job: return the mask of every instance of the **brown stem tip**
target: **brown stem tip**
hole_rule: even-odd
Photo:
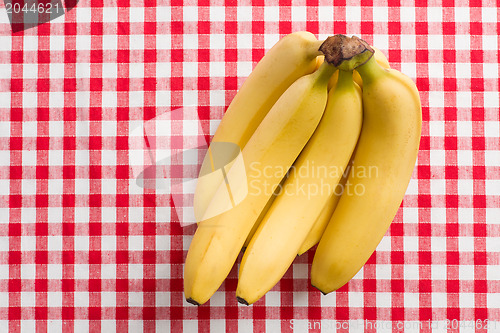
[[[352,70],[367,61],[373,55],[374,51],[372,47],[366,42],[356,36],[350,37],[339,34],[328,37],[318,49],[325,55],[325,60],[336,67],[347,71]]]
[[[199,303],[191,298],[187,298],[186,301],[191,304],[198,306],[200,306],[200,303]]]
[[[238,302],[240,303],[248,306],[249,304],[246,300],[238,296],[237,299]]]

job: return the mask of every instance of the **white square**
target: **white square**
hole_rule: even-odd
[[[442,22],[443,18],[442,9],[441,7],[428,7],[427,10],[427,21],[430,22]]]
[[[116,251],[116,236],[110,236],[105,235],[101,236],[101,250],[104,251]]]
[[[436,78],[442,78],[444,77],[444,73],[443,64],[441,63],[430,63],[428,64],[429,72],[429,77]]]
[[[210,49],[225,49],[225,35],[221,34],[210,34],[209,38],[210,42]]]
[[[459,62],[455,63],[456,71],[456,78],[461,78],[470,79],[471,77],[471,64],[469,63],[457,63]]]
[[[419,278],[419,265],[415,264],[406,264],[403,266],[404,270],[404,279],[407,280],[418,280]]]
[[[9,306],[9,293],[7,292],[0,292],[0,307],[4,308],[8,308]],[[1,325],[0,327],[0,331],[3,332],[8,332],[8,330],[1,330]],[[6,268],[2,270],[6,270],[8,273],[9,268],[7,266]]]
[[[376,304],[377,308],[391,308],[392,306],[392,300],[391,293],[383,292],[377,292],[376,295]]]
[[[488,265],[486,266],[487,274],[487,280],[490,281],[496,281],[500,279],[500,265]]]
[[[391,251],[391,241],[390,237],[383,237],[379,244],[378,245],[376,249],[378,250],[376,251],[382,251],[380,252],[387,251]]]
[[[458,195],[473,195],[474,193],[474,181],[471,179],[459,179],[458,182]]]
[[[143,265],[139,264],[128,264],[128,278],[131,279],[142,279],[143,277]]]
[[[210,321],[210,332],[226,332],[225,319],[213,319],[211,320]]]
[[[199,48],[198,35],[196,34],[184,34],[183,37],[183,48],[186,50],[193,49],[197,49]],[[187,64],[185,63],[182,65],[184,66]]]
[[[170,235],[156,235],[155,238],[156,250],[159,251],[166,251],[170,250],[171,243],[170,242]]]
[[[171,35],[169,34],[161,34],[163,35],[158,34],[156,38],[156,49],[159,50],[170,50],[171,48]],[[157,15],[157,22],[159,22],[158,19],[158,11],[156,11]],[[158,70],[158,62],[157,64],[157,72]],[[170,66],[170,63],[167,64]]]
[[[115,307],[116,305],[116,293],[114,292],[110,292],[104,291],[100,293],[101,297],[101,307]]]
[[[278,20],[279,20],[279,8],[281,7],[275,6],[265,6],[263,7],[264,11],[264,21],[267,22],[274,22]]]
[[[132,251],[142,251],[143,249],[143,237],[141,236],[129,236],[128,240],[129,242],[129,250]]]
[[[443,48],[443,36],[441,35],[429,35],[427,36],[428,42],[428,49],[431,50],[442,50]]]
[[[21,151],[22,158],[22,162],[23,166],[36,166],[37,164],[37,151],[35,150],[27,150],[25,149]],[[23,182],[26,182],[26,186],[35,186],[36,182],[34,179],[23,179]],[[36,136],[36,134],[31,134],[33,135],[25,135],[28,136]],[[32,193],[35,194],[35,192]]]
[[[105,50],[117,50],[118,46],[117,47],[118,41],[118,40],[116,36],[114,35],[102,35],[102,49]],[[102,62],[101,66],[106,64]],[[116,66],[116,62],[114,65]]]
[[[89,293],[87,292],[76,292],[75,290],[74,295],[74,303],[75,307],[88,307],[89,305]]]
[[[156,291],[155,305],[158,307],[167,307],[171,305],[170,298],[170,293],[168,292],[164,292]]]
[[[74,236],[74,245],[75,251],[88,251],[89,249],[89,236]]]
[[[307,14],[306,7],[304,6],[292,6],[291,9],[291,18],[292,22],[306,22],[307,20]]]
[[[318,6],[318,18],[319,22],[333,22],[334,18],[334,7],[332,6]],[[278,17],[279,15],[277,14],[276,16]]]
[[[265,298],[265,305],[268,307],[279,307],[281,304],[281,293],[277,291],[270,291],[266,293]]]
[[[364,271],[362,267],[355,275],[352,279],[353,280],[362,280],[364,276]]]
[[[116,179],[101,179],[101,193],[104,194],[115,194],[116,192]]]
[[[415,35],[406,35],[402,38],[401,39],[401,49],[404,50],[415,50],[416,48],[416,40]],[[429,69],[429,73],[431,73],[430,71]]]
[[[74,37],[76,37],[76,44],[78,48],[79,49],[86,50],[90,50],[91,48],[91,35],[82,34],[78,34]]]
[[[37,51],[39,50],[38,45],[38,37],[35,35],[25,35],[27,36],[23,36],[22,41],[23,39],[23,51]]]
[[[61,307],[62,305],[62,293],[60,292],[47,292],[47,306],[50,307]]]
[[[35,264],[21,264],[20,275],[21,275],[21,279],[26,279],[30,280],[35,278],[35,273],[36,269]],[[25,251],[22,249],[21,247],[22,251]]]
[[[388,22],[388,7],[376,7],[374,6],[372,10],[373,10],[373,20],[376,22]],[[376,45],[378,46],[379,44],[374,43],[374,45]]]
[[[253,21],[252,12],[252,7],[250,6],[238,6],[236,7],[237,11],[237,21],[240,22],[249,22]]]
[[[346,21],[349,22],[356,22],[356,23],[361,21],[361,8],[358,6],[352,7],[354,6],[346,6]]]
[[[307,307],[308,305],[308,292],[296,291],[294,291],[293,294],[293,302],[294,306],[301,307]]]
[[[475,305],[474,296],[476,294],[472,293],[468,293],[460,292],[459,295],[459,306],[463,308],[474,308]]]
[[[49,207],[47,208],[48,214],[48,220],[52,222],[50,223],[62,223],[62,218],[63,208],[61,207]]]
[[[128,302],[129,302],[128,306],[131,307],[142,307],[143,305],[143,293],[141,292],[129,292],[128,295]]]
[[[21,307],[34,307],[35,305],[35,292],[21,292]]]
[[[487,302],[486,308],[489,309],[496,309],[500,308],[500,293],[496,292],[491,292],[486,294]],[[498,322],[497,320],[494,324],[492,323],[489,324],[494,327],[496,331],[498,323]],[[500,267],[498,266],[497,266],[495,267]],[[497,278],[498,280],[498,275]]]
[[[481,10],[482,11],[481,20],[482,23],[498,23],[497,15],[498,13],[497,8],[487,7],[482,7]]]
[[[185,62],[183,65],[183,76],[186,77],[198,77],[198,64],[194,62]]]
[[[472,106],[471,99],[471,94],[470,92],[462,91],[464,92],[460,91],[456,93],[457,102],[456,100],[457,106],[457,107],[462,108],[469,108]],[[460,125],[462,123],[469,123],[471,122],[462,121],[458,121],[456,125]],[[472,131],[471,133],[470,137],[472,135]]]
[[[198,321],[196,320],[187,320],[183,321],[183,330],[186,332],[199,332],[198,327]],[[159,333],[165,332],[169,332],[170,328],[170,324],[169,323],[168,329],[160,331]],[[238,319],[238,324],[239,324],[243,321],[240,319]],[[188,303],[184,301],[186,305],[190,305]],[[249,320],[250,324],[252,321],[253,320]]]
[[[171,76],[171,64],[166,62],[157,62],[156,67],[156,74],[157,78],[167,78]],[[160,89],[156,91],[157,95],[159,92],[161,93]]]
[[[434,236],[430,238],[431,242],[431,252],[445,252],[446,250],[446,237],[442,237]]]
[[[458,237],[458,248],[460,252],[474,252],[474,238],[472,237],[460,236],[462,237]]]
[[[47,276],[49,279],[53,279],[58,280],[62,278],[62,265],[60,264],[48,264],[47,267]]]
[[[349,307],[353,308],[358,307],[356,308],[364,307],[364,294],[361,292],[350,291],[348,294],[349,302]]]
[[[446,183],[444,179],[430,179],[430,184],[431,194],[434,195],[445,195],[446,193]]]
[[[278,42],[280,38],[279,34],[265,34],[264,37],[264,47],[266,51],[270,49]],[[279,18],[279,15],[278,16]]]
[[[116,331],[116,321],[114,320],[101,320],[100,322],[101,332],[111,333],[115,333]]]
[[[112,22],[110,23],[118,22],[118,7],[114,6],[103,6],[102,10],[103,16],[103,20],[104,18],[105,22]]]
[[[440,108],[444,107],[444,92],[442,91],[430,91],[429,94],[429,103],[434,106],[432,107]],[[436,123],[436,121],[431,121],[428,123],[433,124],[431,123]],[[439,122],[443,125],[443,129],[444,127],[444,122],[440,121]]]
[[[210,306],[213,307],[224,307],[226,304],[225,297],[225,293],[215,293],[210,299]]]
[[[446,157],[446,155],[444,150],[430,150],[430,165],[433,166],[444,166],[446,163],[445,155]]]
[[[458,222],[461,224],[470,224],[474,223],[474,210],[471,208],[460,208],[459,206],[458,211]]]
[[[62,92],[49,92],[49,106],[52,108],[60,108],[64,107],[64,93]]]
[[[198,7],[194,6],[184,6],[183,9],[183,21],[186,22],[197,22],[198,20]]]
[[[209,7],[210,15],[210,20],[211,22],[224,21],[225,19],[225,7],[221,6],[211,6]]]
[[[468,150],[458,150],[457,153],[457,162],[458,166],[469,166],[473,165],[473,156],[472,151]]]
[[[102,107],[116,108],[117,106],[117,97],[116,92],[112,91],[103,91],[102,94]]]
[[[474,266],[472,265],[460,265],[458,266],[459,272],[459,277],[460,281],[469,281],[474,280]]]
[[[114,150],[102,150],[101,161],[101,165],[110,165],[112,166],[116,165],[117,161],[117,152]],[[109,193],[114,194],[116,191],[116,187],[111,187],[113,188],[109,188],[105,189],[106,193]],[[109,180],[114,182],[115,185],[117,180],[113,179],[108,179],[107,181]]]
[[[24,235],[22,236],[21,237],[21,251],[25,252],[34,251],[36,250],[36,237],[34,236],[28,236]],[[27,267],[27,271],[30,272],[31,267]],[[30,211],[34,211],[34,209],[30,209]],[[28,221],[23,221],[21,222],[25,223]],[[31,221],[34,222],[34,221],[35,220]]]
[[[50,38],[50,50],[53,51],[61,51],[65,49],[65,36],[61,36],[51,35]],[[88,12],[90,12],[90,8],[86,8],[88,9]],[[81,10],[78,10],[78,12],[81,12]],[[82,7],[79,8],[82,9]]]
[[[58,63],[50,63],[49,68],[49,75],[51,79],[62,78],[64,78],[65,74],[64,68],[64,64]],[[81,65],[77,63],[76,66]]]
[[[492,197],[500,195],[500,180],[496,180],[492,179],[491,180],[487,180],[485,183],[485,192],[486,196],[492,196]]]
[[[26,92],[26,91],[22,93],[22,102],[23,108],[33,108],[37,107],[37,101],[38,101],[36,92]],[[28,135],[26,134],[22,133],[25,135]]]
[[[47,249],[50,251],[61,251],[63,247],[62,246],[62,236],[54,235],[49,236],[51,237],[47,237]]]
[[[435,207],[431,208],[431,222],[434,223],[446,223],[446,209],[444,208],[440,208]],[[435,195],[439,193],[433,193],[431,190],[431,194]]]
[[[498,121],[484,121],[484,136],[487,137],[493,137],[498,138],[500,134],[500,130],[499,123]]]
[[[293,265],[293,275],[294,279],[307,279],[308,277],[309,270],[307,269],[309,268],[308,264],[301,264],[297,263]]]
[[[185,90],[183,93],[183,99],[184,105],[197,105],[198,103],[198,93],[195,89],[194,91]]]
[[[223,62],[210,62],[209,67],[210,65],[210,69],[209,69],[211,78],[212,77],[224,77],[225,75],[225,63]]]
[[[166,264],[156,264],[155,267],[155,276],[161,279],[165,278],[169,278],[171,274],[170,265]]]
[[[90,92],[88,91],[78,91],[75,93],[76,99],[76,107],[81,108],[88,108],[90,104]]]
[[[88,333],[89,331],[89,321],[87,320],[74,320],[74,333]],[[77,296],[75,294],[75,300]],[[76,304],[75,305],[76,307]]]
[[[0,108],[10,108],[11,104],[11,94],[9,93],[4,92],[0,92]],[[0,131],[0,137],[1,137],[7,134],[9,132]],[[6,126],[10,124],[6,122],[5,122],[3,122],[4,125],[2,126]],[[0,69],[0,70],[4,70],[2,69],[4,68]],[[7,77],[7,73],[5,76]],[[5,72],[9,73],[8,71]]]
[[[415,252],[419,250],[419,238],[416,236],[404,236],[403,241],[403,247],[404,251],[409,251],[407,252],[413,251]]]
[[[237,44],[239,49],[250,49],[252,46],[252,35],[250,34],[245,34],[241,33],[243,34],[237,34]],[[252,63],[250,62],[249,62],[250,64]]]
[[[499,242],[497,237],[487,237],[486,240],[486,252],[490,253],[495,252],[500,252],[500,242]]]
[[[89,192],[89,180],[87,179],[76,179],[74,180],[75,186],[75,193],[78,194],[88,194]],[[84,221],[88,221],[88,208],[84,207],[80,209],[87,211],[84,215],[78,216],[77,220],[81,219],[79,218],[84,218],[83,222]]]
[[[444,122],[442,121],[429,121],[429,132],[430,136],[439,137],[445,136],[444,135]],[[443,99],[444,101],[444,95],[439,95],[441,96],[436,96],[440,98],[433,98],[436,99],[440,99],[444,104]]]
[[[431,293],[431,297],[432,305],[433,308],[446,308],[447,306],[447,294],[445,293],[441,293],[433,292],[435,293]]]
[[[471,46],[470,45],[470,36],[468,35],[457,35],[455,38],[455,49],[458,50],[470,50]]]
[[[419,293],[404,293],[404,307],[407,308],[419,308]]]
[[[418,193],[418,180],[413,178],[411,178],[408,186],[406,192],[407,195],[417,195]]]
[[[91,8],[89,7],[79,7],[79,8],[76,12],[75,10],[76,16],[76,21],[79,23],[84,23],[91,22]],[[108,8],[109,7],[106,7],[102,8],[104,15],[104,10]],[[107,17],[105,16],[103,15],[103,17]],[[52,40],[52,35],[51,38]]]
[[[102,207],[101,210],[102,222],[105,223],[115,223],[117,222],[116,215],[116,209],[113,207]]]
[[[403,22],[415,22],[415,7],[411,6],[413,7],[400,7],[400,21]]]
[[[75,65],[76,77],[81,79],[90,78],[90,64],[88,63],[76,63]],[[76,91],[77,94],[83,91]],[[105,63],[103,66],[109,65]],[[51,63],[51,67],[52,69],[52,65]]]
[[[33,320],[21,320],[20,323],[20,331],[23,332],[36,332],[35,327],[35,321]],[[29,307],[33,307],[35,306],[31,306]]]
[[[87,264],[75,264],[74,267],[74,273],[75,279],[89,280],[89,265]],[[75,297],[76,299],[76,294]]]
[[[58,333],[63,332],[62,325],[62,321],[60,320],[47,320],[47,332],[50,333]],[[105,331],[108,332],[110,331]]]
[[[389,48],[389,40],[388,35],[373,35],[373,45],[377,45],[377,48],[383,50],[385,50]],[[406,40],[406,36],[405,38],[402,38],[402,40]],[[375,6],[374,9],[376,8]]]
[[[225,91],[223,90],[210,90],[210,104],[215,107],[216,106],[225,106]]]
[[[156,5],[156,21],[159,22],[166,22],[170,23],[171,19],[171,7],[169,6],[161,6],[159,3],[157,7]]]
[[[387,280],[391,279],[392,274],[391,271],[391,265],[383,264],[378,264],[375,266],[376,270],[376,275],[378,280]]]
[[[455,14],[455,21],[458,22],[464,22],[468,23],[470,19],[470,11],[468,7],[462,7],[456,6],[455,8],[454,6]]]
[[[322,295],[320,299],[322,308],[323,307],[335,307],[336,305],[336,293],[330,293],[326,295]]]
[[[144,76],[144,64],[142,63],[130,63],[129,66],[129,78],[143,78]],[[157,70],[158,72],[158,67]]]
[[[116,277],[116,265],[114,264],[101,264],[101,279],[115,279]]]
[[[485,162],[485,166],[498,166],[500,163],[500,151],[489,150],[485,150],[484,152],[485,156],[484,158]]]
[[[281,332],[281,321],[276,319],[266,319],[265,322],[265,332]],[[252,324],[251,324],[242,329],[240,328],[241,326],[238,328],[238,332],[245,333],[252,333],[253,329]],[[289,319],[290,327],[292,327],[293,319],[291,319],[290,321]]]
[[[63,179],[59,179],[51,178],[49,182],[48,183],[48,194],[51,195],[62,195],[64,192]]]
[[[129,7],[129,22],[140,22],[140,23],[144,22],[145,18],[144,13],[144,7]]]
[[[9,238],[7,237],[0,237],[0,252],[8,252],[9,250]],[[2,273],[4,273],[6,272],[1,269],[2,265],[0,265],[0,280],[2,279],[1,276]],[[1,215],[4,219],[6,216],[2,214],[3,212],[4,211],[0,211],[0,217]],[[7,279],[9,273],[7,268],[7,270]],[[6,220],[8,221],[8,217]]]
[[[61,121],[50,121],[49,124],[49,135],[52,137],[58,137],[63,136],[64,132],[64,123]],[[51,151],[50,149],[49,152]]]
[[[434,264],[432,265],[431,266],[431,279],[434,280],[446,280],[447,278],[447,269],[446,265],[442,265]]]
[[[494,51],[498,50],[498,44],[497,35],[495,34],[491,35],[482,35],[481,37],[482,43],[482,47],[483,51]]]
[[[499,106],[500,101],[499,100],[499,93],[497,92],[491,91],[487,91],[485,92],[484,93],[484,107],[491,108],[498,108]]]
[[[141,35],[137,34],[133,35],[129,35],[129,48],[132,50],[143,50],[144,48],[144,35],[140,34]]]

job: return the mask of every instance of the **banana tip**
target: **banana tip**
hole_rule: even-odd
[[[191,304],[198,306],[200,306],[200,303],[199,303],[193,299],[191,298],[186,298],[186,301]]]
[[[326,296],[328,293],[329,292],[324,292],[320,289],[317,287],[313,285],[311,286],[315,288],[318,290],[324,295]]]
[[[238,296],[237,299],[238,302],[242,304],[247,305],[247,306],[250,305],[246,300]]]

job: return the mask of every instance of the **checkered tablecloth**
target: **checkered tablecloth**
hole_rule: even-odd
[[[500,239],[499,48],[500,16],[496,1],[370,0],[359,2],[312,0],[302,1],[80,0],[75,8],[51,22],[13,34],[4,4],[0,4],[0,332],[194,332],[199,331],[230,332],[363,332],[442,332],[447,327],[457,332],[500,331]],[[416,80],[423,107],[423,130],[418,160],[406,196],[390,230],[364,268],[343,289],[325,296],[310,286],[309,270],[314,250],[298,258],[278,285],[255,305],[247,307],[236,302],[237,267],[208,303],[197,308],[185,302],[183,295],[183,263],[195,226],[181,226],[170,191],[138,185],[136,169],[153,157],[132,134],[149,130],[164,140],[163,150],[198,147],[205,140],[191,141],[185,128],[193,129],[190,112],[171,112],[194,107],[199,120],[199,139],[209,140],[232,97],[259,59],[283,34],[306,29],[321,38],[337,33],[356,34],[384,51],[392,66]],[[172,167],[179,174],[188,171]]]

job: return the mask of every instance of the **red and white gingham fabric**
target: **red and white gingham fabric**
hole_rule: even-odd
[[[441,332],[447,327],[457,332],[500,331],[500,240],[499,47],[500,13],[494,0],[401,1],[397,0],[346,1],[179,0],[81,0],[73,10],[51,22],[13,35],[4,6],[0,4],[0,332],[194,332],[198,331],[267,332],[349,332]],[[403,203],[387,235],[359,274],[342,289],[325,297],[309,285],[309,268],[314,251],[298,258],[278,285],[256,304],[248,307],[236,303],[237,268],[207,304],[197,308],[185,302],[183,295],[183,263],[195,226],[181,227],[169,194],[134,186],[131,132],[153,118],[177,108],[195,105],[206,133],[213,133],[228,104],[257,61],[283,34],[306,29],[321,38],[337,33],[356,34],[384,51],[393,67],[412,77],[420,90],[424,120],[418,162]],[[182,136],[171,136],[172,142],[182,143]]]

